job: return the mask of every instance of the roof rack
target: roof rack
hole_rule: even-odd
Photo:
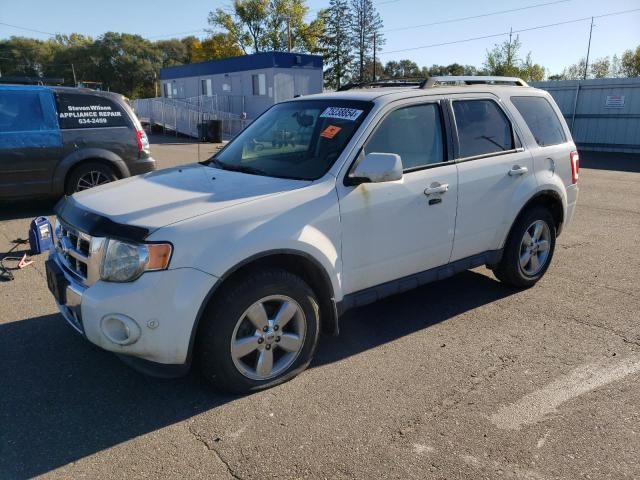
[[[384,88],[417,87],[421,88],[426,84],[427,80],[426,78],[394,78],[390,79],[384,79],[368,82],[363,82],[349,83],[339,88],[338,91],[345,91],[353,89],[374,88]]]
[[[425,89],[440,86],[481,85],[509,85],[525,87],[529,86],[526,82],[519,78],[515,77],[491,76],[434,76],[436,77],[431,77],[420,87]]]

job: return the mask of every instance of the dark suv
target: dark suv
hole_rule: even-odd
[[[148,139],[138,119],[122,95],[78,88],[0,85],[0,199],[37,196],[57,196],[69,194],[118,179],[155,170],[155,160],[150,156]]]

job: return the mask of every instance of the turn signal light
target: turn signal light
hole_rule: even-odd
[[[170,244],[146,244],[148,255],[148,261],[145,270],[149,271],[158,270],[163,270],[167,268],[169,263],[172,251],[172,248]]]

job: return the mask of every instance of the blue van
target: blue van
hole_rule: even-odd
[[[150,154],[148,139],[139,121],[123,95],[77,88],[9,85],[0,85],[0,200],[11,198],[42,196],[59,197],[122,178],[155,170],[156,163]]]

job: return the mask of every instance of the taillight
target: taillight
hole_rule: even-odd
[[[149,142],[146,133],[142,130],[137,130],[135,133],[139,152],[148,149],[149,145]]]
[[[572,178],[572,184],[576,184],[578,180],[579,176],[579,155],[577,151],[574,151],[570,153],[571,172]]]

